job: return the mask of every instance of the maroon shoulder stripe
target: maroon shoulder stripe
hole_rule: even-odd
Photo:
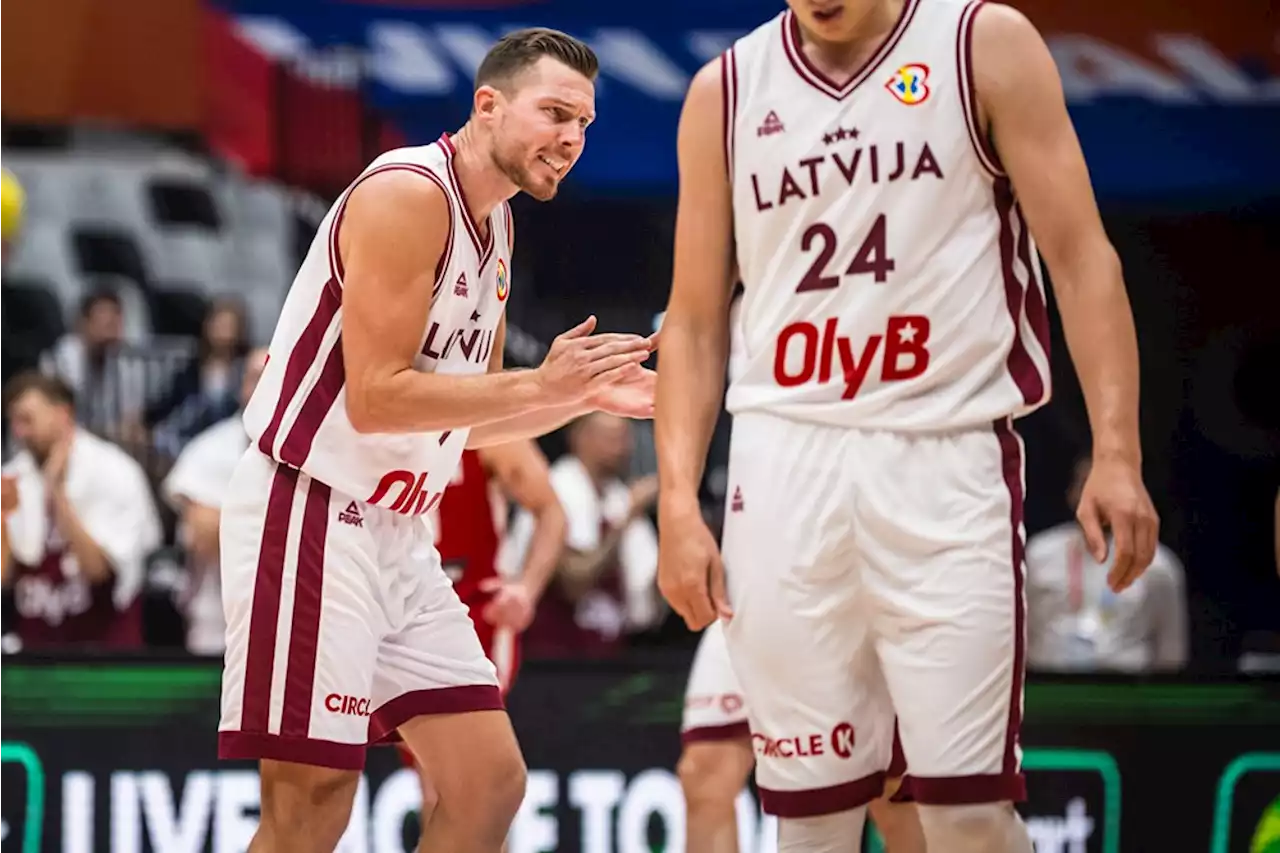
[[[735,50],[731,47],[722,54],[720,59],[721,71],[722,118],[725,160],[729,181],[733,180],[733,162],[738,92]]]
[[[453,164],[453,155],[457,152],[448,134],[444,134],[438,142],[446,153],[446,174],[461,209],[462,219],[480,259],[479,267],[483,267],[493,247],[493,229],[490,222],[483,240],[480,233],[480,224],[475,221]]]
[[[972,46],[973,22],[984,0],[972,0],[961,13],[957,34],[956,56],[960,98],[970,141],[982,167],[993,176],[1002,176],[1004,172],[998,153],[987,134],[983,130],[977,99],[972,62]]]

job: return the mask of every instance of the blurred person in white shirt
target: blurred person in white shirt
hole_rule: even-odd
[[[187,555],[188,579],[183,602],[187,625],[187,649],[195,654],[221,655],[225,648],[225,622],[221,597],[219,562],[219,520],[221,507],[234,471],[249,444],[241,414],[237,413],[209,427],[195,436],[181,452],[162,486],[163,497],[180,517],[179,539]],[[246,357],[239,397],[242,409],[250,398],[266,364],[266,349],[257,349]]]
[[[32,371],[15,376],[6,388],[5,407],[14,436],[23,448],[5,468],[2,565],[4,587],[12,587],[18,617],[17,634],[23,648],[90,646],[124,649],[143,646],[141,593],[147,557],[160,545],[162,534],[149,483],[141,466],[120,448],[76,426],[75,395],[62,380]]]
[[[1101,564],[1092,557],[1079,527],[1073,520],[1042,532],[1030,538],[1026,552],[1028,665],[1032,670],[1057,671],[1172,672],[1182,670],[1188,659],[1189,631],[1183,567],[1178,558],[1165,545],[1158,545],[1152,567],[1128,589],[1117,595],[1109,589],[1106,580],[1115,548],[1109,540],[1107,560]],[[1066,498],[1074,510],[1091,463],[1087,456],[1077,462]]]
[[[656,624],[661,613],[655,582],[658,550],[656,529],[648,515],[657,498],[657,476],[643,477],[628,484],[622,479],[629,470],[634,437],[628,420],[604,413],[592,413],[569,425],[569,451],[551,466],[550,478],[567,519],[566,553],[543,595],[533,622],[523,638],[528,656],[599,657],[612,654],[624,645],[627,634],[644,630]],[[517,516],[500,562],[504,565],[519,564],[526,547],[534,520],[524,511]]]

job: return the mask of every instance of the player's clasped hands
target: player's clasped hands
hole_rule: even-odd
[[[664,598],[683,619],[691,630],[701,630],[718,618],[730,619],[732,615],[726,592],[724,565],[716,542],[702,515],[695,498],[690,504],[670,500],[659,504],[659,554],[658,587]]]
[[[538,370],[544,391],[557,403],[571,403],[586,400],[610,385],[634,375],[634,368],[649,358],[652,348],[652,340],[635,334],[617,333],[592,334],[597,322],[594,315],[556,337]]]

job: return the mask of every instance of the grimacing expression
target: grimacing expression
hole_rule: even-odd
[[[560,182],[581,156],[585,143],[585,130],[594,119],[594,84],[587,77],[552,57],[545,56],[498,87],[482,86],[476,95],[480,119],[491,126],[494,163],[520,190],[541,201],[548,201],[556,195]]]

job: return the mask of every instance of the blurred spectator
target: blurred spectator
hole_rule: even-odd
[[[644,630],[654,624],[660,614],[655,583],[657,564],[657,533],[647,514],[657,499],[657,479],[651,475],[628,484],[621,479],[629,469],[633,440],[630,421],[599,412],[581,418],[568,428],[569,452],[551,466],[551,482],[567,515],[567,551],[523,641],[529,656],[605,656],[622,648],[627,633]],[[513,526],[509,552],[522,562],[534,519],[522,511]]]
[[[215,655],[223,653],[225,645],[225,628],[219,576],[219,512],[232,475],[249,444],[240,412],[236,412],[195,436],[181,453],[162,485],[162,495],[179,516],[178,539],[186,554],[187,580],[181,603],[187,622],[186,647],[193,653]],[[266,363],[266,349],[251,351],[245,359],[239,397],[240,407],[246,406]]]
[[[1180,671],[1187,663],[1189,643],[1187,606],[1182,565],[1167,547],[1159,544],[1153,564],[1139,580],[1117,596],[1106,584],[1114,552],[1112,541],[1106,563],[1097,563],[1089,553],[1082,532],[1076,522],[1068,522],[1031,537],[1026,552],[1028,664],[1031,669],[1054,671]],[[1091,464],[1086,456],[1077,463],[1067,497],[1072,510],[1076,507]]]
[[[141,360],[124,353],[124,328],[122,302],[112,290],[100,290],[83,297],[77,328],[63,337],[41,359],[41,368],[47,374],[58,377],[70,388],[77,402],[76,414],[81,425],[101,436],[117,440],[124,437],[127,424],[138,422],[145,406],[146,383],[145,368]]]
[[[161,543],[161,529],[146,476],[140,466],[121,449],[76,426],[73,392],[61,381],[32,371],[15,376],[5,393],[5,406],[14,437],[24,448],[5,469],[3,585],[13,587],[20,643],[26,648],[85,644],[124,648],[142,645],[141,591],[146,557]]]
[[[240,408],[245,356],[249,350],[247,320],[243,304],[233,300],[219,300],[212,304],[204,321],[197,355],[172,380],[166,392],[148,407],[145,414],[145,425],[152,433],[153,446],[170,459],[175,458],[185,444],[202,431],[236,413]]]
[[[10,328],[8,295],[4,286],[5,273],[22,227],[23,209],[27,201],[17,177],[7,169],[0,169],[0,382],[4,382],[20,370],[36,367],[40,354],[23,329]]]

